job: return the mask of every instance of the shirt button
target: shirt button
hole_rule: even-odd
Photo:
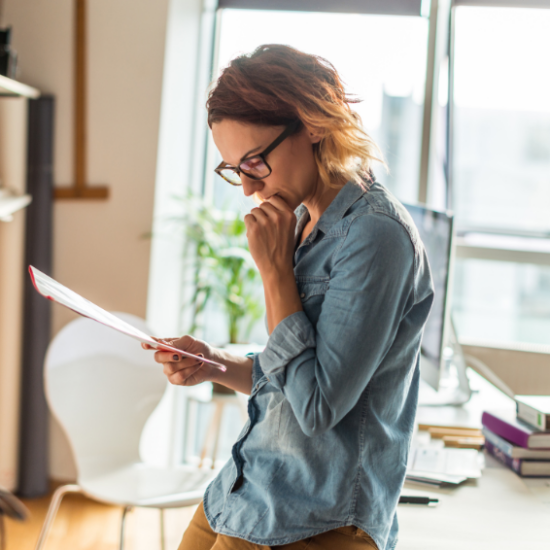
[[[301,293],[300,296],[301,298],[305,298],[305,293]]]

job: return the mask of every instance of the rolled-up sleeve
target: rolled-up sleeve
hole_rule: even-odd
[[[247,353],[246,356],[253,360],[252,373],[252,387],[254,388],[258,383],[264,376],[264,374],[261,368],[259,361],[259,357],[260,353],[256,353],[252,352],[253,353]]]
[[[266,375],[270,382],[280,389],[285,385],[285,368],[291,360],[303,353],[306,349],[315,347],[315,330],[305,313],[302,310],[288,316],[276,326],[269,339],[265,350],[261,353],[259,358],[262,371]]]
[[[314,327],[303,310],[291,315],[279,323],[269,338],[266,348],[258,357],[261,369],[271,383],[281,390],[289,402],[300,426],[306,435],[318,435],[331,428],[343,418],[357,402],[394,340],[402,320],[414,302],[414,248],[407,232],[396,220],[381,214],[364,214],[354,220],[340,249],[336,251],[328,289],[325,295],[319,319]]]

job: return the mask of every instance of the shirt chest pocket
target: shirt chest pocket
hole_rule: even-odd
[[[329,278],[312,280],[308,278],[301,279],[297,276],[297,285],[300,298],[304,306],[309,302],[310,304],[317,303],[322,303],[325,295],[329,287]]]

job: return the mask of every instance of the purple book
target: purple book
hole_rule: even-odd
[[[550,461],[538,461],[513,458],[508,455],[489,441],[486,441],[485,446],[486,450],[498,460],[507,466],[521,476],[526,477],[546,477],[550,476]]]
[[[494,433],[514,444],[526,448],[550,448],[550,432],[542,432],[520,421],[512,414],[505,414],[498,412],[489,412],[485,411],[482,416],[482,424]]]

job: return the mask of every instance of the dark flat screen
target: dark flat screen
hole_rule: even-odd
[[[444,212],[435,211],[424,207],[411,205],[404,205],[409,212],[418,230],[426,250],[431,269],[435,291],[433,306],[425,327],[422,344],[422,353],[437,369],[441,365],[441,361],[446,315],[446,309],[448,305],[449,279],[453,220],[452,216]]]

